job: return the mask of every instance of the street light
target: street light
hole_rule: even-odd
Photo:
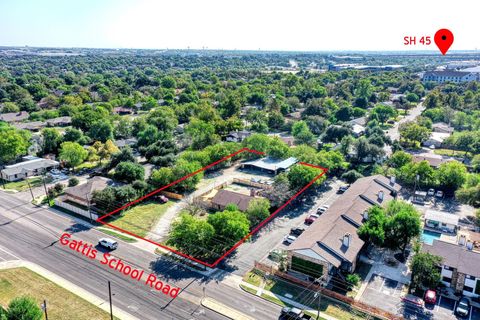
[[[46,320],[48,320],[47,309],[47,304],[45,299],[42,305],[41,303],[41,307],[43,311],[44,309],[45,319]]]

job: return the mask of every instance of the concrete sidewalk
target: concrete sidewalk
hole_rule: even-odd
[[[312,314],[317,314],[319,310],[314,310],[307,306],[290,299],[282,296],[277,295],[271,292],[264,289],[248,283],[243,281],[240,285],[247,287],[256,291],[257,292],[257,296],[261,297],[261,294],[267,295],[275,298],[285,303],[305,311]],[[320,317],[327,320],[337,320],[336,318],[322,312],[320,312]]]
[[[214,311],[227,317],[234,320],[255,320],[255,319],[225,305],[211,298],[204,298],[201,302],[202,306]]]
[[[72,283],[61,277],[38,265],[24,260],[15,260],[11,261],[6,261],[0,262],[0,269],[8,269],[24,267],[40,275],[85,300],[108,313],[110,312],[109,302],[98,297]],[[122,320],[141,320],[114,306],[113,307],[113,312],[114,316]]]

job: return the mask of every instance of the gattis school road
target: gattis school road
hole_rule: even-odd
[[[135,268],[127,264],[120,259],[116,259],[108,252],[103,253],[101,260],[97,259],[99,256],[99,252],[95,249],[93,245],[79,240],[72,239],[72,235],[68,233],[63,233],[58,241],[63,245],[93,260],[96,260],[114,270],[139,282],[144,278],[144,285],[148,286],[166,295],[176,298],[180,289],[175,287],[172,287],[158,279],[154,274],[150,274],[146,277],[144,277],[145,273],[144,270]]]

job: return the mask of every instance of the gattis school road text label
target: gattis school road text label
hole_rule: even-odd
[[[161,292],[174,298],[176,298],[180,289],[175,287],[172,287],[158,279],[156,275],[152,274],[146,275],[146,281],[141,281],[144,276],[144,270],[138,269],[131,266],[119,259],[114,257],[109,253],[107,252],[102,255],[100,262],[102,264],[137,281],[142,282],[147,286]],[[79,240],[72,239],[72,235],[64,232],[58,241],[63,245],[91,259],[96,260],[100,253],[94,247],[93,245]]]

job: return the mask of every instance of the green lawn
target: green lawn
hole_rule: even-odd
[[[29,187],[27,181],[22,179],[22,180],[18,181],[5,183],[5,189],[15,190],[21,192],[29,189]],[[32,177],[34,178],[29,178],[28,181],[29,182],[31,187],[34,188],[42,185],[43,184],[42,179],[42,177]],[[48,179],[45,181],[48,182]]]
[[[142,237],[145,237],[148,233],[155,225],[168,208],[174,204],[173,200],[164,204],[154,203],[152,202],[138,205],[124,212],[117,218],[114,218],[108,222],[113,225]]]
[[[75,171],[77,171],[81,169],[90,169],[99,167],[99,162],[97,161],[91,162],[87,161],[81,164],[76,167],[75,166]],[[109,163],[107,162],[109,161],[106,160],[102,161],[102,163],[103,164]]]
[[[254,285],[258,287],[262,283],[263,277],[253,272],[249,272],[244,276],[243,280],[248,283]]]
[[[19,296],[28,295],[35,299],[39,306],[44,300],[47,300],[48,314],[49,319],[62,320],[89,320],[93,319],[100,320],[107,320],[111,318],[108,314],[94,305],[39,275],[25,268],[13,268],[15,269],[0,270],[0,305],[7,306],[12,299]]]
[[[448,156],[452,156],[463,157],[467,156],[467,153],[465,151],[461,151],[448,149],[434,149],[434,153],[439,155]]]
[[[133,243],[138,241],[134,238],[130,236],[127,236],[123,234],[121,234],[116,231],[112,231],[111,229],[102,228],[98,228],[96,229],[106,234],[124,241],[129,243]]]

